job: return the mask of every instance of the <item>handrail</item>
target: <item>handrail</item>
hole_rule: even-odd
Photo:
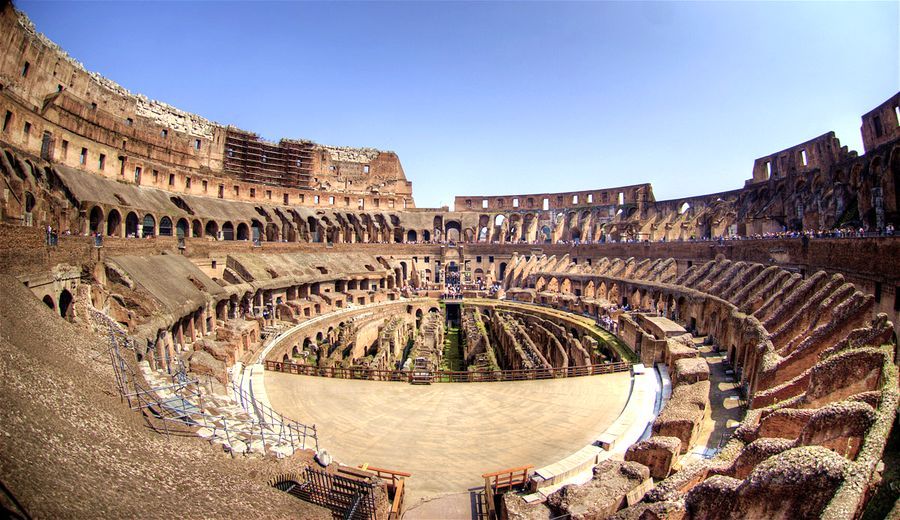
[[[627,361],[613,363],[554,368],[521,369],[488,371],[479,370],[471,371],[459,371],[437,370],[430,373],[434,382],[477,382],[535,380],[598,375],[629,371],[633,365]],[[301,375],[345,379],[354,379],[378,381],[389,381],[412,382],[414,370],[393,370],[356,367],[347,368],[339,367],[320,367],[289,362],[265,360],[265,370]]]
[[[214,435],[221,431],[231,447],[234,426],[229,427],[230,417],[205,413],[203,406],[203,394],[199,389],[197,380],[184,378],[171,384],[152,388],[147,388],[139,382],[135,371],[130,368],[120,349],[120,342],[125,349],[135,350],[125,331],[107,315],[96,309],[91,309],[92,317],[107,327],[109,346],[107,350],[114,374],[115,382],[121,398],[126,401],[132,410],[149,410],[152,417],[161,421],[167,435],[170,433],[168,423],[175,423],[182,427],[203,427],[211,429]],[[292,449],[305,449],[308,438],[312,438],[316,451],[318,447],[317,431],[315,425],[310,426],[285,418],[267,406],[233,386],[240,399],[234,399],[246,412],[248,400],[256,412],[262,411],[262,416],[258,413],[251,415],[248,426],[251,443],[253,436],[258,435],[266,452],[271,441],[288,442]],[[159,390],[170,390],[174,395],[168,398],[161,398]]]
[[[486,489],[491,488],[495,494],[502,489],[525,484],[528,480],[530,471],[535,466],[528,465],[505,469],[494,472],[482,474],[485,484]]]
[[[394,491],[394,497],[388,517],[388,520],[399,519],[402,513],[405,490],[405,481],[401,478],[396,485]]]
[[[359,465],[358,468],[375,474],[380,478],[384,480],[390,479],[388,486],[393,492],[393,497],[390,511],[388,517],[390,519],[399,519],[402,513],[402,509],[405,490],[405,478],[412,477],[411,473],[363,465]]]

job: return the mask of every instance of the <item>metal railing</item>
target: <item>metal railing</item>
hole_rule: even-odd
[[[535,380],[588,376],[630,371],[633,365],[628,362],[610,363],[570,367],[485,371],[453,371],[439,370],[430,372],[432,382],[489,382]],[[286,362],[267,360],[264,365],[266,370],[302,375],[343,379],[356,379],[378,381],[413,382],[415,370],[388,370],[365,368],[322,367]]]
[[[279,445],[289,445],[291,451],[311,447],[318,450],[317,428],[285,418],[267,406],[233,386],[239,405],[250,418],[246,422],[227,415],[204,412],[204,397],[197,379],[188,378],[181,366],[174,376],[172,384],[148,388],[142,383],[121,351],[126,350],[134,351],[134,345],[119,325],[102,312],[92,309],[91,313],[95,321],[107,327],[109,345],[107,352],[114,374],[114,380],[121,397],[133,411],[141,411],[155,430],[159,428],[150,421],[158,420],[167,436],[184,428],[194,429],[207,428],[211,436],[225,440],[233,456],[237,441],[244,442],[247,451],[251,450],[254,442],[261,442],[264,453]],[[171,395],[164,398],[163,392]]]
[[[253,414],[261,423],[279,431],[280,435],[289,439],[292,445],[299,444],[303,448],[307,448],[307,441],[311,439],[314,451],[318,451],[318,445],[317,430],[315,425],[309,426],[294,420],[285,417],[268,406],[256,399],[233,381],[231,386],[238,403],[245,412]]]

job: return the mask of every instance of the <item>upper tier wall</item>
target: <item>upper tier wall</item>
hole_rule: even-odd
[[[301,190],[320,190],[323,194],[380,195],[405,200],[404,207],[413,207],[411,183],[407,181],[397,154],[372,149],[324,146],[308,141],[284,141],[277,145],[260,141],[255,135],[222,126],[198,116],[130,92],[114,82],[88,71],[47,38],[37,32],[25,15],[5,3],[0,17],[0,107],[5,133],[3,140],[29,151],[98,174],[115,177],[122,181],[146,184],[142,174],[157,172],[165,178],[175,174],[177,182],[163,184],[164,189],[179,191],[192,188],[188,178],[226,185],[221,197],[239,199],[247,196],[251,185],[263,184],[284,189],[275,196],[298,200]],[[299,166],[294,157],[292,169],[285,160],[278,168],[271,168],[280,161],[285,142],[304,143],[305,159]],[[234,191],[231,179],[240,187]]]
[[[588,190],[558,193],[482,196],[457,196],[454,200],[454,210],[459,211],[504,210],[540,210],[581,208],[594,206],[635,204],[655,201],[652,186],[648,183],[643,184],[595,190]]]

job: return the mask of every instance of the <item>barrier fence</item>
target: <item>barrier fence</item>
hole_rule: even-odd
[[[440,370],[427,372],[431,377],[431,382],[488,382],[536,380],[588,376],[630,371],[633,364],[626,362],[611,363],[571,367],[486,371],[450,371]],[[407,370],[387,370],[364,368],[322,367],[286,362],[268,360],[264,362],[266,370],[301,375],[342,379],[352,379],[378,381],[413,382],[414,373],[418,379],[421,375],[419,371]]]

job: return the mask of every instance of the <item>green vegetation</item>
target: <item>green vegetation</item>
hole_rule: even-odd
[[[465,364],[460,346],[460,327],[448,327],[445,337],[442,362],[440,368],[443,370],[460,371],[465,370]]]

